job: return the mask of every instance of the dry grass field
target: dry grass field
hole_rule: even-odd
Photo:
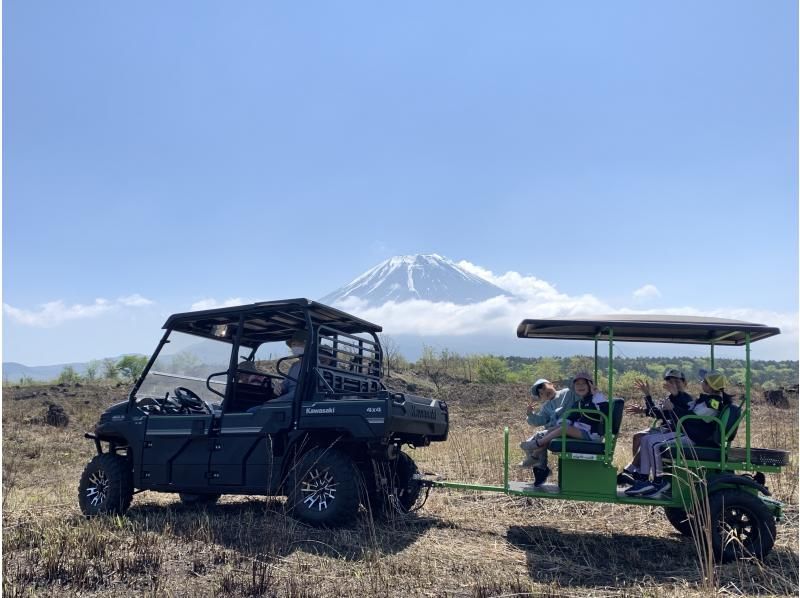
[[[215,508],[184,508],[173,495],[150,493],[137,495],[127,516],[85,520],[78,510],[76,489],[82,469],[94,453],[93,443],[82,438],[109,404],[125,398],[125,389],[89,386],[38,386],[3,389],[3,595],[202,596],[619,596],[798,595],[798,417],[796,401],[790,410],[778,410],[756,402],[753,412],[753,445],[792,451],[792,464],[785,473],[767,477],[774,496],[788,503],[785,522],[779,526],[776,546],[765,562],[739,562],[716,568],[713,575],[702,575],[692,542],[675,533],[660,509],[505,497],[499,494],[434,490],[421,511],[377,523],[366,515],[351,529],[321,530],[305,527],[282,513],[282,499],[225,496]],[[454,385],[441,390],[451,406],[452,430],[449,442],[410,452],[423,470],[445,475],[448,479],[499,483],[502,470],[502,427],[510,424],[513,449],[529,431],[524,422],[527,385]],[[616,457],[619,466],[629,458],[631,433],[647,424],[644,418],[626,415]],[[71,420],[66,427],[47,426],[43,419],[49,402],[60,404]],[[521,480],[526,471],[512,471]]]

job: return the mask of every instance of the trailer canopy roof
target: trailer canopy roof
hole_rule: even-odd
[[[174,314],[167,319],[163,328],[214,339],[232,341],[235,336],[240,317],[244,314],[244,326],[242,332],[241,344],[252,347],[264,342],[280,341],[289,339],[295,330],[306,328],[306,310],[310,315],[313,324],[330,326],[345,333],[375,333],[383,331],[381,327],[326,305],[302,298],[277,301],[255,303],[237,306]]]
[[[517,336],[521,338],[595,340],[594,338],[607,339],[612,328],[614,341],[654,342],[686,344],[744,345],[746,333],[750,333],[751,342],[779,334],[780,329],[759,324],[735,320],[688,316],[664,315],[630,315],[590,316],[579,318],[528,319],[522,321],[517,328]]]

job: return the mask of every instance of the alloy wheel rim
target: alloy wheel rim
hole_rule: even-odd
[[[110,482],[108,478],[103,470],[98,470],[89,476],[89,485],[86,490],[86,496],[92,506],[101,506],[107,499]]]
[[[757,528],[756,521],[752,514],[747,510],[740,507],[730,507],[725,509],[722,520],[722,529],[726,543],[732,543],[745,546],[757,535]]]
[[[301,485],[301,489],[302,501],[308,510],[316,510],[320,512],[328,509],[335,498],[337,484],[329,471],[315,468],[309,471],[305,477]]]

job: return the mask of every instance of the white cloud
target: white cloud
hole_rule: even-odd
[[[129,307],[135,307],[148,306],[153,304],[153,301],[143,297],[138,294],[134,294],[129,296],[119,298],[118,301],[120,304]]]
[[[636,300],[646,300],[661,297],[661,293],[658,288],[654,285],[650,284],[645,284],[645,285],[637,289],[633,293],[633,298]]]
[[[458,305],[453,303],[412,300],[399,303],[389,302],[380,306],[370,306],[364,301],[352,296],[336,305],[342,309],[381,325],[388,334],[431,336],[457,336],[473,334],[497,335],[502,334],[514,334],[520,321],[526,318],[570,317],[604,314],[627,313],[701,316],[734,319],[780,327],[782,334],[776,340],[764,341],[774,348],[770,353],[796,359],[798,339],[798,314],[746,308],[731,307],[712,310],[702,310],[687,306],[646,310],[624,306],[613,306],[589,294],[574,296],[559,292],[554,285],[532,276],[525,276],[512,271],[499,275],[463,260],[459,266],[514,294],[514,297],[500,296],[476,304]],[[649,298],[661,295],[654,285],[646,285],[639,289],[640,295]]]
[[[192,304],[189,311],[198,311],[240,305],[252,302],[251,301],[236,297],[238,298],[230,298],[226,299],[221,302],[218,301],[214,298],[206,298],[198,301]]]
[[[23,325],[38,327],[54,327],[68,321],[98,317],[109,312],[124,308],[149,306],[155,302],[135,294],[112,301],[102,298],[98,298],[91,304],[86,305],[80,304],[67,305],[61,300],[44,303],[38,309],[30,310],[14,307],[4,302],[3,306],[3,313],[12,320]]]

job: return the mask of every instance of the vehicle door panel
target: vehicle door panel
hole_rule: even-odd
[[[269,486],[276,466],[272,450],[272,435],[290,426],[292,402],[282,402],[274,405],[266,405],[254,412],[242,413],[226,413],[222,417],[219,433],[213,444],[210,463],[210,480],[212,485],[244,485],[265,490]]]
[[[176,414],[172,415],[149,415],[147,422],[142,452],[142,486],[160,486],[167,485],[196,487],[208,485],[209,449],[209,436],[213,416],[209,414],[185,415]]]

